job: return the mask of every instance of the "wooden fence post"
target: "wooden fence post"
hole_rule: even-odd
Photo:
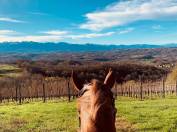
[[[21,98],[22,94],[21,96],[22,93],[21,92],[22,82],[20,82],[19,89],[19,103],[21,106],[22,102],[22,96]]]
[[[123,90],[123,84],[121,82],[121,96],[123,96],[124,95]]]
[[[0,103],[2,103],[2,98],[1,87],[0,90]]]
[[[131,93],[130,86],[128,88],[128,97],[131,97]]]
[[[70,87],[69,82],[70,84],[70,80],[69,78],[67,83],[68,95],[68,102],[72,101],[71,100],[71,94]]]
[[[43,80],[43,103],[47,102],[46,101],[46,97],[45,84],[45,80]]]
[[[130,97],[132,97],[132,90],[130,85],[129,86],[130,95],[129,93]]]
[[[18,89],[17,82],[15,82],[15,100],[17,103],[18,99]],[[19,83],[19,82],[18,81],[18,83]]]
[[[142,79],[140,79],[140,99],[143,100],[143,90]]]
[[[177,79],[176,81],[176,97],[177,95]]]
[[[161,97],[165,98],[165,78],[163,78],[163,83],[162,81],[163,85],[163,96]]]
[[[11,88],[11,101],[15,100],[14,99],[13,94],[13,88],[11,86],[10,90]]]
[[[151,84],[150,88],[150,92],[151,100],[153,96],[153,92],[152,89],[153,85]]]

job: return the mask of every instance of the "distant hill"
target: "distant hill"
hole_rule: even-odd
[[[0,43],[0,52],[3,53],[42,53],[61,52],[81,52],[100,51],[107,51],[119,49],[138,49],[157,48],[164,48],[177,47],[177,44],[173,44],[159,45],[141,44],[123,45],[109,45],[91,44],[72,44],[63,42],[57,43],[46,43],[28,42],[3,42],[5,43]]]

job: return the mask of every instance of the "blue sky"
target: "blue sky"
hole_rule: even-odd
[[[83,43],[112,44],[135,44],[139,43],[154,44],[177,43],[177,1],[175,0],[103,0],[0,0],[0,42],[8,41],[12,42],[21,41],[52,42],[58,42]]]

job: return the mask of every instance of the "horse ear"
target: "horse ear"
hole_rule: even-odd
[[[111,89],[114,85],[115,81],[115,76],[111,68],[110,70],[109,68],[109,72],[106,77],[104,81],[104,83],[107,87]]]
[[[74,85],[74,88],[78,91],[80,91],[82,89],[82,85],[81,81],[77,78],[77,76],[74,72],[73,70],[72,73],[71,78]]]

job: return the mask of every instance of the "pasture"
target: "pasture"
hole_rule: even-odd
[[[0,78],[5,77],[17,77],[21,75],[22,71],[20,68],[14,65],[6,64],[0,64]]]
[[[76,107],[76,101],[68,103],[65,99],[61,100],[54,100],[43,103],[39,101],[27,103],[26,101],[23,105],[18,105],[15,103],[4,103],[0,104],[0,131],[5,132],[3,131],[14,132],[27,132],[27,131],[31,132],[35,131],[36,132],[75,132],[78,127],[78,123]],[[118,110],[117,117],[116,128],[117,126],[117,131],[176,131],[177,129],[177,97],[168,97],[164,99],[159,98],[159,99],[148,100],[140,101],[137,99],[125,97],[118,97],[118,100],[116,100],[116,106]]]

